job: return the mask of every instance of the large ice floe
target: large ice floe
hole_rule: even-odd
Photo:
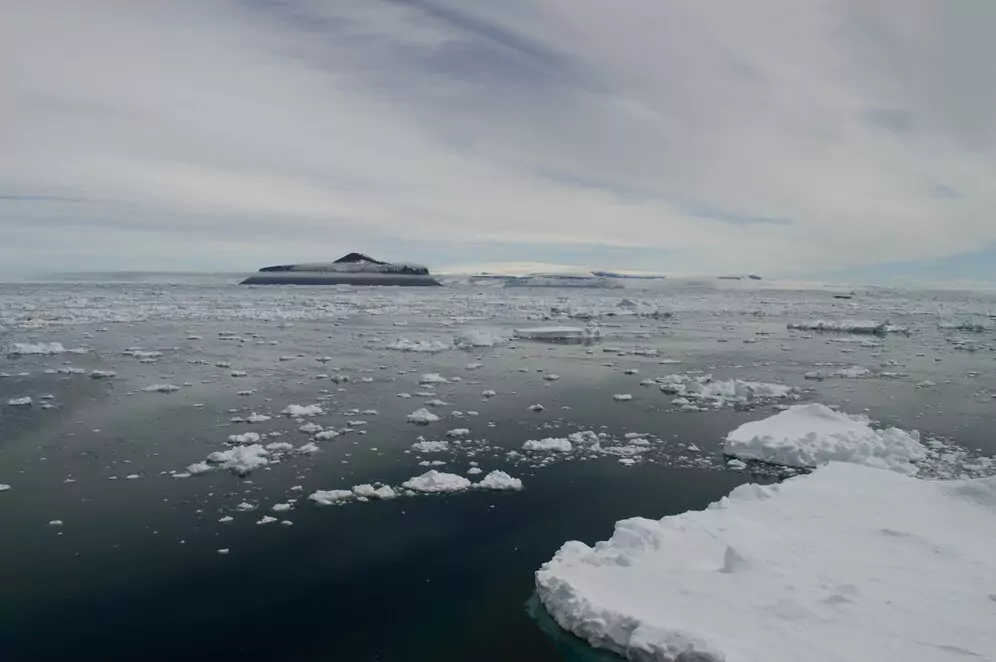
[[[848,463],[834,463],[774,486],[744,485],[707,509],[654,520],[638,518],[617,522],[612,539],[592,546],[569,541],[536,574],[537,595],[559,625],[592,645],[634,660],[669,662],[852,662],[856,660],[901,660],[905,662],[963,662],[967,660],[996,660],[996,556],[991,551],[996,535],[996,478],[955,481],[926,481],[888,471]]]
[[[763,420],[746,423],[730,433],[725,440],[724,453],[735,457],[794,467],[814,467],[834,461],[851,462],[910,474],[916,472],[915,463],[927,458],[927,449],[921,444],[918,431],[909,432],[895,428],[876,430],[871,427],[868,417],[844,414],[817,403],[796,405]]]
[[[684,410],[693,411],[708,409],[720,409],[726,407],[746,407],[781,400],[798,398],[798,394],[790,387],[785,385],[735,379],[725,380],[714,380],[712,375],[696,375],[686,373],[682,374],[672,374],[656,380],[664,393],[677,396],[672,402]]]

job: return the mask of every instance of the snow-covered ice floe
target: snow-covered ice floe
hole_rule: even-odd
[[[401,338],[396,341],[386,346],[385,348],[404,352],[419,353],[437,353],[453,349],[452,345],[440,340],[413,340],[405,338]]]
[[[471,488],[471,482],[464,477],[454,474],[439,472],[435,470],[431,470],[419,476],[414,477],[402,483],[402,487],[419,492],[435,493],[440,492],[458,492]]]
[[[693,375],[685,373],[668,375],[657,380],[663,392],[678,397],[672,402],[687,410],[698,410],[709,407],[718,409],[726,407],[741,407],[788,399],[798,399],[798,394],[791,387],[784,385],[735,379],[715,381],[711,375]]]
[[[305,405],[291,404],[284,408],[281,413],[294,418],[317,416],[324,413],[323,408],[319,405],[315,404],[311,405]]]
[[[176,385],[163,383],[164,384],[154,384],[141,389],[146,392],[172,393],[181,390],[181,387]]]
[[[583,342],[601,337],[601,329],[593,322],[584,327],[562,326],[546,326],[515,329],[513,333],[513,338],[520,339],[557,342]]]
[[[915,463],[927,458],[927,450],[920,442],[919,433],[915,431],[908,432],[895,428],[876,430],[870,427],[868,417],[844,414],[817,403],[792,406],[786,410],[765,419],[744,424],[728,434],[723,451],[730,456],[792,467],[814,467],[834,461],[854,463],[911,474],[916,472]]]
[[[498,331],[486,329],[466,329],[454,335],[454,346],[460,348],[470,348],[493,347],[503,345],[508,343],[510,339],[502,333]]]
[[[412,423],[423,425],[427,425],[439,421],[440,417],[432,413],[427,408],[421,408],[408,415],[407,420]]]
[[[68,349],[58,342],[40,343],[36,344],[26,343],[13,343],[7,352],[9,356],[36,355],[55,355],[68,352],[73,353],[83,353],[87,350],[81,349]]]
[[[891,333],[905,333],[909,330],[905,327],[893,325],[888,322],[880,322],[868,320],[826,320],[820,319],[813,321],[790,323],[786,327],[791,330],[863,334],[884,335]]]
[[[996,659],[996,558],[991,549],[996,536],[996,478],[955,481],[927,481],[859,465],[834,463],[774,486],[742,485],[706,510],[655,520],[636,518],[617,522],[612,539],[592,546],[570,541],[536,573],[537,595],[559,625],[592,645],[634,660],[714,662],[760,660],[767,662],[850,662],[856,660],[893,660],[907,662],[947,662]]]

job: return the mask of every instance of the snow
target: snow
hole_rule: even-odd
[[[150,392],[171,393],[180,390],[181,387],[171,384],[162,383],[150,385],[144,388],[143,391]]]
[[[32,404],[32,398],[26,395],[25,397],[9,399],[7,404],[10,406],[28,406]]]
[[[528,440],[523,444],[522,449],[528,451],[544,451],[571,452],[573,449],[571,442],[565,438],[547,438],[539,440]]]
[[[508,473],[498,470],[491,472],[483,479],[474,486],[481,489],[500,490],[521,490],[523,486],[521,479],[511,477]]]
[[[322,506],[326,506],[333,505],[339,502],[351,499],[354,495],[351,490],[317,490],[307,498]]]
[[[652,520],[637,518],[617,522],[612,538],[593,547],[569,541],[535,574],[539,599],[560,626],[597,647],[637,660],[707,662],[761,660],[768,662],[849,662],[855,660],[902,660],[906,662],[947,662],[996,659],[996,639],[992,627],[996,562],[991,543],[996,537],[996,478],[944,482],[923,480],[862,466],[834,463],[776,486],[743,485],[706,510]]]
[[[793,467],[814,467],[834,461],[854,463],[911,474],[916,472],[915,463],[927,458],[927,449],[920,443],[918,431],[907,432],[896,428],[880,430],[871,429],[867,417],[849,415],[835,411],[820,403],[793,406],[769,418],[744,424],[727,435],[724,451],[727,455]]]
[[[54,342],[50,343],[40,343],[36,344],[24,343],[13,343],[12,347],[8,350],[8,355],[12,356],[29,355],[54,355],[75,350],[67,350],[60,342]]]
[[[421,408],[410,414],[407,417],[408,422],[425,425],[439,421],[440,417],[432,413],[427,408]]]
[[[548,327],[540,327],[516,329],[513,332],[514,337],[518,339],[547,340],[579,340],[585,338],[586,329],[579,327],[559,327],[552,326]]]
[[[385,485],[376,489],[372,484],[362,484],[353,487],[352,491],[356,496],[371,499],[377,499],[386,500],[396,498],[399,494],[390,486]]]
[[[445,342],[436,340],[422,340],[416,341],[405,338],[400,338],[394,343],[387,345],[387,349],[416,353],[436,353],[446,351],[452,349],[452,346]]]
[[[445,441],[431,441],[421,440],[412,444],[411,449],[417,452],[427,453],[428,452],[445,452],[450,451],[449,442]]]
[[[305,405],[291,404],[284,408],[280,413],[293,417],[307,417],[320,415],[324,413],[324,411],[321,406],[316,404],[310,405]]]
[[[219,465],[219,467],[240,475],[245,475],[256,469],[269,464],[269,451],[259,444],[253,444],[244,446],[238,446],[228,450],[214,452],[207,456],[207,462]]]
[[[439,472],[435,470],[431,470],[423,474],[405,481],[402,486],[411,490],[428,493],[445,492],[459,492],[470,488],[472,484],[468,479],[459,475]]]
[[[503,345],[508,343],[510,339],[502,334],[501,332],[487,329],[466,329],[454,335],[453,345],[459,348],[469,348],[492,347]]]

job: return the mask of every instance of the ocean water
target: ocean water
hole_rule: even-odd
[[[942,440],[949,452],[922,469],[927,476],[979,475],[978,458],[996,455],[992,434],[996,299],[983,293],[868,290],[842,301],[832,291],[783,289],[768,283],[672,283],[619,291],[527,291],[453,284],[436,290],[238,287],[230,276],[157,278],[143,277],[0,285],[0,459],[0,529],[0,660],[560,660],[586,655],[586,647],[558,630],[533,604],[533,572],[568,539],[592,543],[610,536],[614,522],[630,516],[659,517],[705,507],[745,481],[777,481],[787,472],[762,465],[730,470],[721,451],[724,435],[741,423],[773,414],[773,402],[687,413],[646,379],[679,372],[786,384],[797,388],[801,402],[817,401]],[[318,403],[326,413],[309,420],[344,432],[312,454],[291,455],[242,477],[220,470],[185,479],[172,476],[227,445],[228,436],[253,431],[299,447],[312,439],[280,411],[288,405]],[[442,461],[435,469],[477,479],[497,468],[523,480],[524,490],[511,492],[476,490],[320,507],[306,499],[313,492],[375,482],[396,486]],[[509,336],[515,328],[545,325],[586,327],[595,320],[599,338],[584,344],[521,342],[419,354],[387,349],[401,339],[447,343],[468,329]],[[818,320],[884,320],[909,330],[880,337],[789,331],[787,323]],[[522,453],[523,442],[584,431],[603,433],[602,450],[565,455]],[[418,438],[443,441],[454,428],[468,428],[467,439],[438,454],[411,450]],[[53,342],[84,353],[13,355],[16,344]],[[866,378],[805,379],[804,374],[856,366],[871,370]],[[425,405],[444,419],[425,427],[407,424],[406,415]],[[259,425],[230,421],[253,412],[273,416]],[[430,389],[418,383],[427,372],[449,380]],[[633,452],[629,433],[648,439],[648,451]],[[143,391],[155,383],[180,386],[173,394]],[[90,379],[94,369],[115,371],[113,379]],[[294,499],[291,511],[274,513],[271,506]],[[256,524],[266,514],[293,524]],[[5,404],[26,395],[34,401],[26,407]],[[235,510],[242,501],[257,506],[251,513]],[[162,354],[144,359],[134,349]]]

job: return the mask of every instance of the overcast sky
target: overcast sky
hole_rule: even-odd
[[[955,275],[966,254],[982,267],[974,276],[996,280],[996,21],[996,1],[980,0],[0,0],[0,260],[4,271],[141,269],[162,270],[251,270],[271,263],[333,259],[350,249],[447,268],[490,268],[509,262],[686,273],[756,272],[778,276],[826,273],[901,273],[928,265],[936,278]]]

